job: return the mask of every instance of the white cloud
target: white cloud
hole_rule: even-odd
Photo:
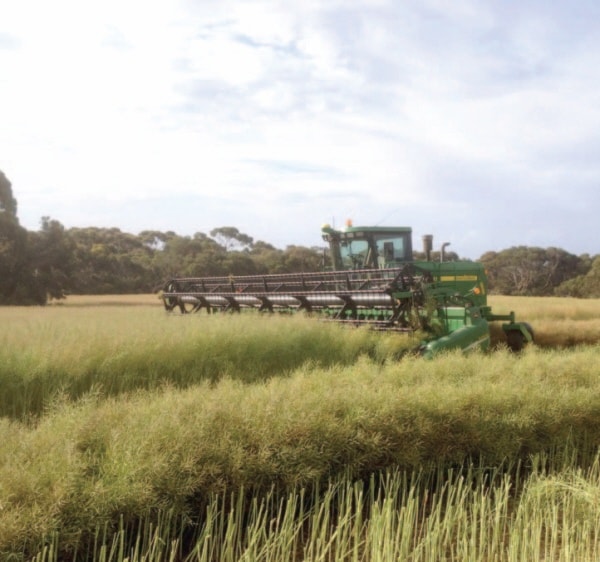
[[[594,7],[580,0],[563,11],[557,6],[542,10],[533,1],[483,4],[474,1],[405,3],[365,0],[296,3],[236,0],[174,2],[109,0],[92,6],[72,0],[45,1],[23,0],[0,17],[0,146],[1,168],[12,181],[23,223],[34,229],[40,216],[48,213],[68,225],[114,220],[124,230],[166,223],[174,201],[215,201],[213,212],[184,204],[173,216],[170,229],[192,231],[238,221],[249,234],[283,244],[314,240],[320,223],[335,216],[340,223],[350,214],[358,222],[388,220],[426,229],[446,229],[474,255],[496,243],[511,211],[517,219],[540,221],[539,227],[527,226],[531,241],[541,246],[575,222],[592,221],[592,210],[600,210],[597,187],[600,172],[594,156],[600,122],[598,83],[598,25]],[[458,230],[451,214],[469,213],[472,225]],[[588,238],[572,239],[573,251],[594,251]],[[120,215],[119,207],[129,208],[135,201],[145,216]],[[542,197],[549,209],[542,218],[536,215]]]

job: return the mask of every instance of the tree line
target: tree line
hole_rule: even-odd
[[[160,289],[163,281],[176,276],[240,275],[318,271],[331,266],[325,248],[289,245],[283,251],[264,241],[259,241],[231,226],[216,227],[207,234],[198,232],[191,236],[182,236],[172,231],[144,231],[137,234],[126,233],[117,228],[65,228],[58,220],[42,216],[39,231],[28,231],[19,224],[16,201],[10,182],[0,170],[0,304],[44,304],[50,299],[59,299],[71,294],[123,294],[155,292]],[[600,297],[600,256],[576,256],[558,248],[537,248],[521,246],[497,252],[487,252],[479,260],[487,267],[491,292],[510,295]],[[455,253],[449,253],[448,259],[460,259]]]

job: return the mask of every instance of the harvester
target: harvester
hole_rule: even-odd
[[[442,245],[439,259],[432,259],[433,239],[431,235],[423,236],[423,260],[413,260],[412,233],[411,227],[355,227],[350,224],[340,231],[325,224],[322,229],[323,239],[328,243],[332,267],[328,270],[301,273],[208,277],[188,277],[171,279],[163,286],[162,297],[166,310],[184,313],[209,312],[238,312],[251,308],[266,313],[303,311],[317,315],[322,319],[354,326],[366,325],[378,330],[414,333],[421,334],[415,350],[424,357],[431,357],[443,350],[487,350],[490,345],[490,322],[500,321],[509,348],[517,352],[534,339],[530,324],[515,321],[515,313],[495,314],[487,303],[488,281],[483,265],[472,261],[446,261],[444,251],[447,244]]]

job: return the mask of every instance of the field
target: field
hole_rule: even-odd
[[[497,297],[490,299],[496,313],[512,310],[535,327],[536,345],[515,356],[502,347],[497,329],[495,351],[485,355],[450,354],[428,361],[401,354],[418,342],[398,335],[343,328],[304,317],[168,315],[155,296],[130,297],[76,297],[42,308],[2,308],[0,319],[0,560],[92,560],[297,561],[458,560],[481,561],[600,560],[600,300],[545,299]]]

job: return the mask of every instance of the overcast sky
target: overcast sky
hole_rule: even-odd
[[[41,217],[47,214],[67,226],[117,227],[132,234],[149,229],[188,235],[230,225],[249,235],[282,248],[289,244],[320,245],[320,226],[327,222],[341,227],[348,217],[356,224],[412,226],[417,248],[422,234],[433,233],[436,248],[446,240],[461,257],[479,258],[485,251],[520,245],[562,248],[574,254],[600,254],[600,1],[494,0],[271,0],[52,0],[0,1],[0,168],[12,183],[21,225],[36,231]]]

